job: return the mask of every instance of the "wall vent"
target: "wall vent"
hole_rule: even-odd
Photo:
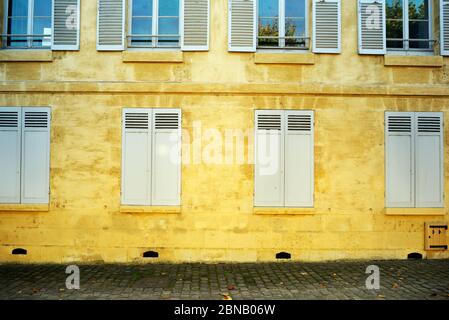
[[[146,258],[157,258],[159,257],[159,253],[155,251],[147,251],[143,253],[143,257]]]
[[[16,248],[12,250],[12,255],[27,255],[27,250],[22,248]]]
[[[434,251],[441,250],[448,250],[448,222],[430,222],[425,224],[425,246],[426,250],[430,250]]]

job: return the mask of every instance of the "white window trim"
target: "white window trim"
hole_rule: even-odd
[[[307,46],[303,48],[299,48],[295,47],[287,48],[285,47],[285,39],[279,39],[280,45],[279,47],[267,48],[259,48],[258,43],[259,29],[258,31],[259,21],[259,0],[254,0],[256,8],[255,13],[255,31],[256,35],[255,44],[257,51],[266,52],[277,50],[274,52],[289,52],[293,51],[298,52],[309,52],[311,48],[310,44],[311,40],[309,34],[309,0],[304,0],[305,4],[305,12],[304,16],[305,26],[305,35]],[[285,0],[279,0],[279,34],[285,36]],[[284,46],[280,46],[283,44]]]

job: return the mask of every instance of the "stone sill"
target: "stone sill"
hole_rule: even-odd
[[[260,53],[256,52],[254,55],[254,62],[257,64],[296,64],[311,65],[315,63],[315,57],[313,53]]]
[[[160,63],[183,63],[183,51],[122,51],[122,62],[139,62]]]
[[[441,216],[446,214],[445,208],[385,208],[385,214],[388,215],[393,215],[414,216]]]
[[[384,55],[384,65],[387,66],[410,67],[443,67],[443,56],[406,56]]]
[[[50,50],[14,50],[7,49],[3,50],[0,50],[0,62],[53,62],[53,52]]]
[[[153,213],[172,214],[177,214],[181,213],[181,206],[127,206],[129,205],[123,206],[124,205],[120,206],[120,212],[123,213]]]
[[[253,210],[254,214],[261,215],[313,215],[317,212],[315,212],[315,208],[296,208],[264,207],[255,207]]]
[[[49,205],[47,204],[0,204],[0,212],[4,211],[7,212],[48,212],[49,210]]]

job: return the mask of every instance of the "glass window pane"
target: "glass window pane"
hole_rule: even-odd
[[[403,15],[403,0],[387,0],[386,3],[386,18],[389,19],[402,19]]]
[[[44,16],[51,17],[51,13],[52,5],[51,0],[34,0],[34,17],[39,16]]]
[[[11,16],[27,16],[28,14],[28,0],[9,0],[8,11],[8,15]]]
[[[424,20],[422,19],[428,20],[429,15],[429,11],[428,0],[409,0],[409,19],[414,20],[412,19],[417,19]]]
[[[274,38],[262,38],[265,37],[278,37],[279,35],[278,20],[277,18],[260,18],[259,21],[258,31],[259,35],[258,45],[261,46],[278,46],[279,42],[278,38],[272,39]]]
[[[177,18],[159,18],[159,35],[178,35],[179,33],[179,19]],[[158,45],[177,45],[179,42],[179,37],[175,36],[171,37],[159,37],[158,40]]]
[[[152,16],[153,0],[133,0],[132,3],[132,15],[135,16]]]
[[[279,13],[279,7],[278,0],[259,0],[258,5],[258,13],[259,17],[278,17]]]
[[[27,18],[8,18],[8,33],[11,34],[27,34]],[[26,47],[27,45],[27,38],[25,37],[10,37],[7,42],[7,46],[16,47]]]
[[[179,17],[179,0],[159,0],[159,16],[175,16]]]
[[[33,23],[33,33],[34,35],[45,34],[44,29],[45,28],[51,28],[51,18],[34,18]],[[41,37],[33,37],[33,45],[36,46],[41,46],[42,42],[43,36],[39,36]]]
[[[285,17],[305,17],[305,0],[285,0]]]
[[[403,41],[401,41],[403,38],[403,21],[401,20],[387,20],[386,23],[386,35],[387,39],[400,39],[400,41],[387,40],[387,48],[390,48],[399,49],[403,48]]]
[[[135,35],[141,34],[150,35],[152,34],[152,18],[136,18],[134,17],[132,21],[132,34]],[[151,37],[134,37],[131,39],[131,43],[135,45],[151,45],[152,39]]]
[[[305,37],[305,24],[304,19],[295,19],[287,18],[285,24],[285,36],[288,37]],[[292,39],[286,38],[285,41],[286,46],[305,46],[305,39]]]
[[[409,31],[410,39],[422,39],[426,40],[429,39],[429,25],[427,21],[411,21],[409,25]],[[428,49],[430,45],[428,41],[410,41],[410,48],[413,48]]]

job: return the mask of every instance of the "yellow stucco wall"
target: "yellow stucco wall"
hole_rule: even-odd
[[[383,56],[362,56],[357,54],[356,1],[343,1],[343,31],[342,54],[308,54],[300,58],[279,54],[278,61],[252,53],[227,53],[227,0],[212,0],[210,52],[170,53],[168,61],[160,62],[160,55],[113,52],[97,52],[95,48],[96,1],[81,1],[81,50],[77,52],[54,52],[48,61],[19,62],[10,60],[33,60],[29,53],[20,52],[13,55],[0,51],[0,106],[52,106],[50,196],[50,208],[22,208],[17,213],[0,205],[0,261],[45,262],[92,261],[123,262],[143,262],[142,251],[157,250],[161,256],[156,261],[271,261],[280,250],[290,252],[294,260],[315,261],[320,260],[374,258],[405,258],[409,252],[420,252],[429,257],[449,257],[448,253],[425,253],[424,248],[424,221],[448,221],[449,201],[438,215],[386,215],[384,200],[384,111],[445,111],[445,124],[449,123],[449,58],[424,59],[403,56],[399,63],[407,66],[385,66]],[[182,108],[182,127],[192,133],[194,121],[201,121],[202,129],[215,128],[224,134],[225,129],[253,129],[255,109],[311,109],[315,111],[315,206],[314,210],[258,212],[253,209],[253,166],[249,164],[182,164],[182,204],[179,212],[148,212],[126,213],[120,211],[121,134],[121,111],[123,107]],[[445,125],[445,164],[449,163],[449,126]],[[28,249],[27,256],[12,256],[11,250],[18,247]],[[449,184],[445,183],[445,194],[449,193]],[[132,62],[152,59],[158,62]],[[449,174],[445,169],[445,181]]]

